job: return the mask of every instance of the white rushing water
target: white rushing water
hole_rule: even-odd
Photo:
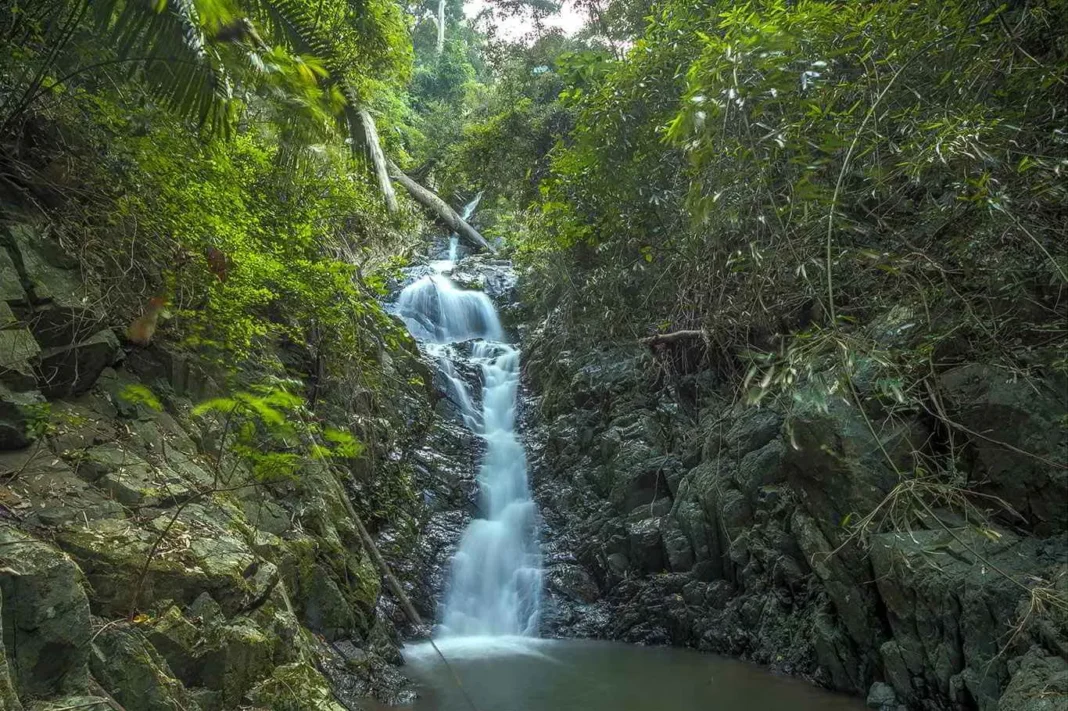
[[[460,289],[446,274],[454,268],[455,245],[450,245],[450,259],[432,263],[435,274],[421,278],[401,291],[396,310],[418,341],[435,357],[467,425],[481,437],[485,446],[478,474],[480,497],[479,512],[464,532],[453,560],[440,629],[442,636],[503,635],[536,636],[541,585],[541,555],[536,533],[536,511],[529,487],[525,452],[515,430],[519,376],[519,351],[507,343],[495,307],[485,293]],[[481,367],[482,388],[480,405],[460,376],[453,360],[462,358]],[[447,347],[471,340],[470,346]],[[469,347],[470,356],[459,355]]]

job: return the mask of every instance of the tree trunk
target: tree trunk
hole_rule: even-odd
[[[431,191],[420,185],[404,173],[390,160],[389,167],[390,175],[405,188],[416,201],[435,214],[451,229],[472,246],[495,254],[496,250],[469,224],[465,221],[448,205]]]
[[[438,58],[442,55],[444,46],[445,30],[445,0],[439,0],[438,4],[437,23],[437,38],[436,51]]]
[[[390,213],[395,215],[398,211],[398,205],[396,195],[389,176],[388,162],[383,153],[373,118],[366,109],[360,108],[358,112],[364,135],[368,154],[371,160],[378,183]]]

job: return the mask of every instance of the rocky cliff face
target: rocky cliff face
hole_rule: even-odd
[[[1068,585],[1068,472],[1065,468],[1066,389],[1062,379],[1024,381],[977,363],[963,364],[941,374],[938,399],[957,426],[950,442],[923,411],[905,417],[861,412],[843,403],[758,408],[732,402],[714,366],[694,368],[690,374],[667,368],[645,348],[564,350],[551,320],[529,331],[525,340],[528,385],[536,398],[527,417],[534,483],[545,522],[548,592],[547,630],[555,635],[600,637],[640,643],[683,645],[749,659],[851,693],[867,694],[870,707],[884,709],[1034,710],[1056,708],[1068,698],[1068,615],[1063,607]],[[937,463],[960,472],[956,482],[924,477]],[[984,521],[974,517],[980,508],[1000,510]]]
[[[18,224],[4,231],[0,243],[0,580],[3,644],[0,654],[0,708],[168,710],[355,708],[355,700],[372,694],[391,702],[411,695],[392,664],[399,662],[398,610],[381,595],[380,574],[360,539],[349,505],[366,513],[386,555],[395,561],[409,558],[424,512],[412,494],[413,466],[434,479],[437,466],[432,457],[412,458],[405,453],[423,451],[431,405],[427,388],[398,388],[387,407],[352,409],[337,408],[340,418],[359,416],[386,433],[364,458],[345,469],[305,460],[294,477],[266,484],[215,450],[218,436],[189,414],[196,401],[223,394],[208,370],[168,348],[124,349],[69,258],[41,233]],[[400,383],[417,381],[430,373],[411,352],[384,354],[382,364]],[[394,512],[367,511],[366,501]]]

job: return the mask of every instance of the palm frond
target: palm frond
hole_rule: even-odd
[[[195,0],[130,0],[121,4],[115,0],[105,0],[94,4],[98,26],[109,32],[119,58],[140,58],[136,69],[154,97],[179,115],[197,121],[199,125],[211,131],[225,133],[231,124],[233,101],[231,84],[222,59],[216,50],[207,43]]]
[[[375,175],[388,209],[394,213],[398,209],[396,197],[373,118],[363,106],[355,89],[347,78],[344,67],[335,45],[325,33],[307,4],[294,0],[248,0],[247,5],[253,12],[258,23],[273,40],[285,43],[292,51],[305,57],[313,57],[326,72],[322,78],[328,92],[335,88],[344,100],[343,110],[339,117],[339,124],[347,134],[354,152],[366,158]]]

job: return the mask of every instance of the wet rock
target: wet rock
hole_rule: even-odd
[[[744,408],[739,414],[741,414],[728,431],[726,438],[732,451],[739,456],[744,456],[761,449],[780,437],[784,417],[773,409]],[[718,447],[711,447],[707,444],[705,458],[711,458]]]
[[[581,566],[573,564],[557,564],[546,571],[547,584],[550,590],[557,593],[574,602],[589,603],[596,601],[600,596],[600,591],[596,583],[586,570]]]
[[[866,706],[877,711],[904,711],[905,707],[899,704],[897,696],[892,686],[884,682],[875,682],[871,687],[866,698]]]
[[[347,706],[357,708],[364,706],[369,696],[388,706],[407,706],[415,701],[416,695],[410,682],[399,671],[373,652],[359,648],[353,642],[346,640],[327,647],[319,647],[323,660],[321,668],[332,689],[332,693]]]
[[[167,663],[134,626],[128,624],[104,625],[94,638],[90,660],[93,676],[113,697],[129,711],[200,711],[200,707],[170,669]]]
[[[9,661],[19,696],[23,698],[85,693],[88,689],[88,654],[91,631],[88,600],[82,584],[84,579],[77,566],[65,555],[51,546],[8,526],[0,526],[0,558],[4,564],[0,571],[0,588],[4,602],[2,623],[5,649],[9,650]]]
[[[631,559],[639,570],[646,572],[659,572],[665,568],[665,559],[659,519],[645,519],[627,524],[627,530]]]
[[[685,572],[691,570],[694,564],[694,556],[691,544],[674,517],[670,516],[662,520],[661,533],[669,569],[674,572]]]

